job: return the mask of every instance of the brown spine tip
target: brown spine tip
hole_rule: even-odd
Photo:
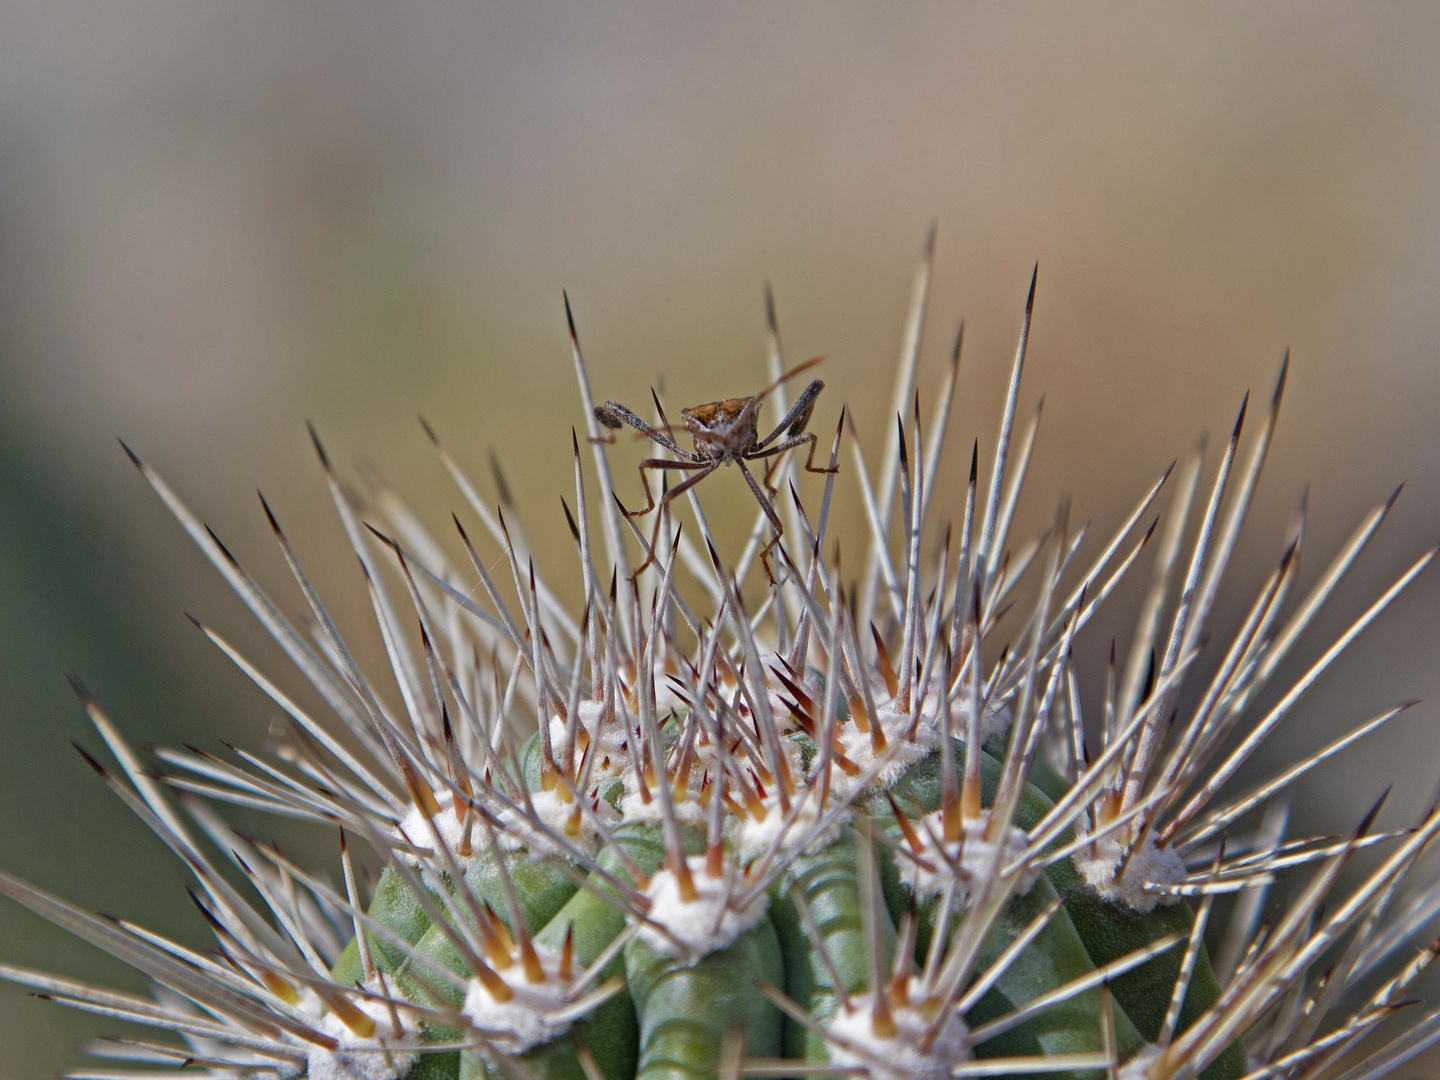
[[[481,963],[471,974],[479,980],[493,999],[498,1002],[503,1003],[510,1001],[514,996],[513,991],[505,981],[495,971]]]
[[[898,680],[892,664],[890,656],[883,640],[873,621],[870,626],[877,653],[877,663],[889,693],[893,699],[898,693]]]
[[[978,783],[971,782],[971,778],[968,773],[962,786],[961,797],[961,814],[964,819],[973,821],[980,819],[982,811],[980,788]],[[950,827],[947,816],[946,834],[949,841]],[[954,839],[958,840],[960,836],[956,835]]]
[[[908,819],[900,809],[893,798],[887,792],[886,797],[898,826],[906,843],[915,855],[923,857],[925,853],[925,847],[924,843]]]
[[[143,473],[146,467],[138,456],[122,438],[117,437],[117,441],[124,451],[133,465]]]
[[[579,544],[581,540],[579,528],[566,501],[563,496],[560,499],[567,523],[570,532],[574,541]]]
[[[878,758],[888,748],[888,741],[878,717],[875,717],[871,725],[870,736],[872,754]]]
[[[483,918],[478,921],[482,939],[482,944],[491,963],[497,970],[505,970],[513,964],[514,943],[507,929],[487,899],[483,906]]]
[[[751,769],[750,774],[755,783],[755,789],[747,785],[740,785],[740,791],[749,815],[758,823],[764,821],[768,812],[763,802],[763,790],[760,786],[759,780]]]
[[[573,314],[567,291],[562,288],[562,297],[564,305],[568,334],[573,344],[578,342],[578,336],[576,330]]]
[[[332,472],[330,459],[321,441],[317,430],[312,422],[308,418],[305,422],[310,439],[324,470],[328,474]]]
[[[569,982],[573,976],[573,957],[574,953],[573,938],[573,923],[567,927],[566,935],[562,947],[561,955],[557,973],[561,982]]]
[[[494,483],[500,499],[503,505],[513,507],[513,498],[496,453],[491,449],[488,453],[490,466]]]
[[[863,701],[858,694],[847,695],[850,716],[861,733],[868,734],[871,729],[870,720]]]
[[[423,815],[432,819],[442,811],[432,790],[420,775],[414,764],[401,746],[397,746],[393,749],[397,755],[396,761],[414,803]]]
[[[78,675],[72,672],[66,672],[65,676],[72,690],[83,705],[88,708],[94,700],[88,689]]]
[[[882,1039],[893,1039],[896,1035],[898,1030],[894,1020],[886,994],[881,990],[873,995],[873,1000],[871,1018],[871,1027],[874,1037]]]
[[[1288,377],[1288,371],[1290,364],[1290,349],[1288,345],[1283,351],[1281,367],[1272,397],[1271,409],[1272,413],[1279,411]]]
[[[711,842],[707,847],[706,862],[706,873],[713,879],[721,879],[724,874],[724,850],[722,841]]]
[[[895,1008],[906,1008],[910,1005],[909,990],[910,974],[908,970],[902,969],[893,976],[889,989],[889,996]]]
[[[962,820],[962,798],[958,796],[946,800],[942,808],[942,816],[943,834],[945,842],[951,844],[959,842],[963,835]]]
[[[545,982],[545,973],[531,939],[528,933],[520,932],[519,937],[519,947],[522,966],[528,982],[538,984]]]
[[[358,1038],[369,1039],[374,1036],[377,1026],[374,1019],[354,1005],[344,995],[336,994],[327,1002],[331,1012]]]
[[[1232,433],[1231,442],[1233,443],[1239,440],[1248,408],[1249,393],[1248,390],[1244,396]]]
[[[696,902],[699,896],[687,860],[682,856],[678,858],[671,856],[667,860],[671,871],[677,881],[678,891],[683,902],[688,903]]]

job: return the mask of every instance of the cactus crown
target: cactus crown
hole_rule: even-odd
[[[188,866],[217,951],[197,954],[132,923],[96,916],[6,874],[0,891],[130,963],[155,982],[148,999],[3,965],[0,976],[74,1007],[173,1033],[179,1042],[125,1037],[96,1045],[121,1064],[73,1076],[195,1076],[328,1080],[752,1076],[930,1078],[1030,1074],[1160,1080],[1326,1077],[1402,1005],[1436,950],[1408,944],[1436,908],[1440,890],[1408,880],[1440,817],[1395,834],[1373,831],[1374,811],[1345,838],[1287,836],[1286,791],[1305,772],[1405,710],[1393,707],[1241,797],[1225,785],[1346,647],[1431,561],[1427,551],[1262,715],[1251,707],[1385,517],[1394,496],[1368,515],[1307,596],[1292,600],[1303,530],[1297,529],[1231,642],[1207,646],[1219,663],[1191,706],[1179,704],[1274,433],[1288,366],[1244,455],[1243,408],[1206,492],[1201,451],[1163,472],[1098,551],[1061,506],[1043,538],[1012,545],[1011,525],[1040,418],[1017,434],[1016,410],[1036,289],[1032,279],[988,483],[972,457],[959,534],[934,535],[932,504],[960,362],[960,335],[928,421],[914,389],[934,235],[917,275],[895,389],[896,422],[873,475],[843,411],[804,498],[793,453],[770,458],[751,540],[733,564],[721,557],[694,489],[685,516],[663,497],[653,529],[640,529],[616,497],[604,436],[624,407],[596,409],[572,317],[569,328],[590,445],[574,437],[575,509],[565,508],[585,581],[579,619],[547,587],[504,489],[494,512],[427,427],[485,537],[477,544],[455,518],[464,564],[455,565],[391,490],[356,495],[314,441],[392,662],[384,685],[360,670],[268,506],[264,509],[308,608],[310,634],[298,629],[154,470],[130,454],[146,480],[329,706],[313,717],[210,627],[199,627],[284,713],[271,755],[162,750],[145,763],[91,699],[84,704],[119,768],[86,759]],[[1158,549],[1128,657],[1111,659],[1100,716],[1083,714],[1071,643],[1151,544]],[[229,829],[213,802],[262,808],[337,829],[342,886]],[[848,591],[825,540],[836,479],[859,483],[872,539],[859,583]],[[1435,1013],[1371,1052],[1345,1079],[1380,1077],[1429,1044]],[[987,662],[984,647],[1027,579],[1037,597],[1006,649]],[[773,416],[789,423],[773,304],[768,304]],[[375,850],[385,869],[364,895],[348,850],[355,839]],[[1338,882],[1354,853],[1379,846],[1379,866],[1346,892]],[[773,574],[756,604],[741,594],[766,541]],[[1294,881],[1287,903],[1263,922],[1268,887],[1282,874]],[[819,381],[788,434],[799,442]],[[586,502],[586,457],[600,505]]]

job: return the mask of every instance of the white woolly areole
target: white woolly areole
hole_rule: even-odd
[[[414,1034],[404,1031],[402,1010],[400,1029],[395,1027],[389,1006],[383,1001],[352,997],[351,1003],[375,1022],[374,1035],[366,1039],[357,1035],[332,1013],[319,1020],[317,1029],[340,1044],[334,1051],[314,1045],[308,1049],[306,1073],[308,1080],[397,1080],[408,1072],[420,1055],[415,1050],[404,1048],[416,1042]],[[364,985],[368,992],[385,994],[378,980],[373,978]]]
[[[671,801],[678,822],[700,828],[706,828],[710,817],[709,805],[700,803],[700,794],[707,780],[717,774],[715,746],[709,743],[701,743],[698,736],[690,749],[690,761],[685,799]],[[620,800],[620,812],[625,822],[662,823],[663,817],[658,793],[650,786],[648,802],[641,796],[635,771],[632,767],[623,774],[626,789]],[[780,738],[779,744],[793,779],[801,774],[801,747],[794,739]],[[748,755],[737,751],[736,759],[742,768],[755,768]],[[767,795],[767,805],[772,797]]]
[[[1163,1053],[1162,1049],[1158,1046],[1147,1044],[1134,1054],[1130,1059],[1119,1066],[1116,1080],[1150,1080],[1146,1071]],[[1259,1069],[1258,1063],[1255,1068]]]
[[[577,805],[573,802],[562,799],[558,787],[550,791],[539,790],[531,793],[530,802],[537,818],[557,834],[565,837],[570,845],[588,854],[593,853],[600,843],[600,835],[595,826],[596,817],[608,828],[620,819],[609,803],[593,794],[584,795],[587,809],[581,812],[578,834],[571,836],[566,830]],[[541,854],[562,855],[566,854],[549,836],[537,829],[524,813],[506,808],[499,816],[503,827],[496,830],[496,843],[504,850],[526,849]],[[487,841],[482,834],[477,843],[482,847]]]
[[[1007,731],[1013,718],[1012,710],[1008,704],[1000,703],[982,709],[978,730],[980,740],[984,742],[996,735]],[[962,682],[950,703],[951,718],[950,723],[952,737],[963,740],[968,730],[971,710],[971,694],[967,680]],[[931,731],[935,740],[939,739],[943,726],[940,714],[939,695],[945,691],[944,676],[942,671],[934,681],[923,707],[920,719],[920,726]]]
[[[989,815],[987,811],[978,819],[962,822],[962,839],[954,845],[944,845],[944,851],[960,865],[954,900],[959,903],[979,886],[987,875],[997,874],[1020,857],[1029,843],[1024,830],[1014,826],[1007,826],[998,844],[985,838]],[[924,899],[941,894],[952,880],[952,870],[934,839],[944,837],[943,810],[928,815],[913,826],[924,847],[923,858],[935,867],[932,871],[901,855],[896,860],[901,879],[910,885],[917,897]],[[1039,867],[1027,866],[1016,875],[1014,890],[1016,895],[1023,895],[1029,892],[1040,872]],[[997,846],[1000,856],[996,862]]]
[[[462,1014],[495,1043],[496,1047],[506,1053],[521,1053],[558,1036],[570,1026],[570,1019],[557,1019],[556,1014],[568,1006],[567,996],[573,984],[558,977],[560,953],[537,944],[535,949],[546,977],[544,982],[537,984],[528,981],[522,965],[516,964],[496,974],[514,991],[511,999],[503,1002],[496,1000],[482,982],[472,979],[467,988]]]
[[[1179,896],[1154,893],[1146,890],[1145,885],[1164,886],[1174,885],[1186,880],[1187,873],[1183,860],[1171,847],[1158,848],[1150,835],[1130,860],[1123,880],[1116,882],[1116,874],[1126,855],[1129,841],[1126,829],[1116,829],[1091,845],[1083,846],[1070,857],[1079,875],[1103,898],[1141,913],[1149,912],[1161,904],[1168,906],[1178,902]]]
[[[1008,705],[1001,705],[994,708],[982,710],[979,728],[980,738],[983,743],[995,735],[1005,733],[1009,728],[1014,715]],[[968,704],[952,712],[952,735],[962,737],[966,729],[963,725],[968,721],[969,708]]]
[[[821,818],[818,782],[813,781],[795,795],[790,809],[793,814],[798,801],[799,809],[780,846],[781,853],[802,849],[805,854],[814,854],[832,842],[853,816],[849,810],[835,815],[832,821],[822,829],[817,829]],[[767,854],[781,832],[789,815],[782,810],[777,794],[772,791],[763,801],[766,813],[764,820],[757,820],[753,815],[743,818],[736,826],[730,838],[733,846],[744,861]]]
[[[944,676],[940,672],[928,692],[920,713],[917,729],[927,733],[919,737],[931,739],[932,745],[939,742],[943,728],[939,695],[945,691]],[[1009,704],[1001,703],[982,708],[978,731],[981,742],[1007,731],[1014,716]],[[950,701],[950,726],[952,738],[964,740],[968,731],[971,709],[971,696],[967,682],[963,682]],[[888,707],[893,709],[893,703],[877,704],[877,709],[883,711]],[[909,721],[909,711],[905,710],[905,723],[899,728],[902,732]]]
[[[872,1080],[948,1080],[954,1067],[971,1058],[966,1043],[968,1028],[952,1010],[928,1051],[919,1048],[930,1025],[916,1009],[909,1007],[892,1009],[892,1015],[897,1031],[892,1039],[875,1036],[872,1026],[872,994],[851,997],[851,1011],[840,1009],[828,1025],[828,1031],[848,1045],[830,1044],[829,1053],[833,1065],[864,1067]]]
[[[648,804],[644,799],[635,784],[634,770],[626,773],[626,790],[620,801],[620,813],[625,823],[664,823],[659,794],[650,788]],[[700,805],[694,794],[700,783],[700,776],[692,776],[690,792],[686,799],[672,802],[672,807],[676,818],[680,823],[696,827],[705,827],[710,813]]]
[[[661,869],[651,879],[645,895],[651,904],[647,921],[640,924],[638,935],[659,954],[672,957],[683,955],[676,941],[694,954],[702,956],[728,947],[743,933],[757,924],[764,918],[768,908],[768,897],[764,892],[743,911],[737,911],[727,904],[726,880],[711,878],[707,873],[705,856],[694,856],[687,860],[697,894],[695,901],[687,902],[680,895],[678,879],[668,868]]]
[[[589,740],[597,742],[593,751],[594,763],[591,772],[592,780],[609,779],[620,775],[630,766],[626,744],[629,736],[628,723],[621,719],[624,715],[623,709],[609,722],[601,724],[600,719],[604,709],[603,701],[581,700],[577,710],[577,721]],[[567,727],[566,721],[557,715],[550,719],[550,736],[552,747],[558,763],[563,753]],[[577,769],[583,753],[581,746],[577,744],[575,758]]]
[[[300,1000],[292,1005],[295,1010],[311,1018],[319,1018],[327,1011],[323,1000],[308,985],[299,989],[298,993]]]
[[[460,854],[468,828],[462,821],[466,806],[461,802],[459,817],[455,812],[452,792],[439,792],[435,796],[441,810],[431,819],[440,836],[462,871],[468,868],[471,860],[484,846],[481,826],[476,815],[471,813],[468,825],[470,855]],[[425,817],[413,803],[397,829],[397,836],[419,849],[434,851],[435,835]]]
[[[910,766],[927,755],[937,742],[933,722],[927,722],[923,711],[913,740],[904,737],[910,726],[911,718],[908,710],[901,712],[888,701],[876,707],[880,728],[886,736],[887,746],[878,756],[874,753],[870,732],[861,732],[855,722],[848,723],[837,729],[837,736],[846,757],[860,767],[860,776],[849,777],[838,769],[832,770],[832,786],[848,793],[879,761],[884,763],[870,781],[872,787],[889,788],[903,776]]]

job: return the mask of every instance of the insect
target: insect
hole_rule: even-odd
[[[760,553],[760,559],[773,585],[775,579],[767,557],[783,536],[783,526],[775,508],[769,479],[780,454],[807,442],[810,448],[804,469],[815,474],[839,471],[812,465],[818,438],[806,429],[824,381],[815,378],[804,390],[774,430],[762,439],[757,436],[758,409],[765,398],[786,381],[824,360],[819,356],[790,370],[755,395],[712,402],[681,410],[681,417],[693,438],[694,452],[682,449],[668,434],[671,428],[657,397],[651,392],[664,426],[653,428],[628,408],[611,400],[594,408],[596,419],[610,431],[595,441],[614,442],[614,431],[627,425],[671,452],[678,460],[652,458],[643,460],[638,466],[648,505],[639,511],[622,510],[629,517],[639,517],[664,507],[722,466],[738,465],[774,531],[774,537]],[[665,492],[657,505],[648,482],[647,471],[677,470],[692,473],[683,482]],[[766,467],[763,489],[744,462],[775,458]],[[661,517],[658,512],[648,555],[631,580],[654,561]]]

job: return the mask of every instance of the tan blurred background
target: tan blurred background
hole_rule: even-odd
[[[0,865],[81,902],[202,943],[179,868],[65,746],[99,744],[62,677],[77,671],[136,742],[262,742],[267,706],[183,620],[192,609],[297,684],[122,457],[117,434],[164,472],[292,611],[300,609],[252,493],[263,487],[361,652],[378,655],[364,596],[304,434],[310,417],[343,467],[373,460],[439,531],[459,503],[415,421],[423,412],[490,493],[486,451],[501,454],[535,545],[560,584],[574,582],[558,496],[569,492],[569,426],[579,422],[559,293],[570,290],[598,395],[639,403],[661,377],[676,405],[751,391],[764,376],[761,283],[774,283],[788,358],[828,355],[816,427],[825,430],[848,401],[877,458],[910,276],[929,220],[941,227],[921,386],[934,388],[959,316],[968,319],[965,359],[939,506],[955,515],[972,436],[988,453],[1031,263],[1040,260],[1039,298],[1022,410],[1048,396],[1021,532],[1043,528],[1061,492],[1103,533],[1159,471],[1202,432],[1226,433],[1245,389],[1266,397],[1285,345],[1295,357],[1278,439],[1215,628],[1228,631],[1276,557],[1304,484],[1311,492],[1304,581],[1311,582],[1363,512],[1407,479],[1397,510],[1299,657],[1307,661],[1440,533],[1440,65],[1440,9],[1427,5],[534,4],[71,4],[8,2],[0,18]],[[1440,691],[1440,582],[1424,578],[1289,719],[1269,760],[1285,760],[1392,703]],[[1297,810],[1312,828],[1344,828],[1393,780],[1387,824],[1411,820],[1440,777],[1440,712],[1426,704],[1304,787]],[[109,1027],[0,988],[0,1077],[51,1076],[72,1062],[83,1035]],[[0,905],[0,959],[136,984],[127,973],[7,904]],[[1099,693],[1101,657],[1137,599],[1132,589],[1086,643],[1085,692]],[[706,505],[735,509],[732,558],[754,509],[733,473],[711,482]],[[333,859],[333,840],[248,818],[314,859]],[[858,565],[863,533],[850,495],[836,528]]]

